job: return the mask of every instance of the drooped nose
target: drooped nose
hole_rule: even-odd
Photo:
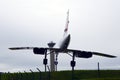
[[[68,36],[69,40],[70,38],[70,33]]]

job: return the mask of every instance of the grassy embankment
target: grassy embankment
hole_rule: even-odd
[[[36,72],[32,73],[6,73],[1,75],[1,80],[72,80],[72,72],[70,71],[59,71],[57,72],[53,72],[49,74],[49,72],[45,73],[46,72],[42,72],[40,75],[40,73]],[[99,72],[99,76],[98,74],[98,71],[96,70],[75,70],[74,73],[74,80],[120,80],[120,70],[102,70]],[[41,78],[40,76],[41,75]]]

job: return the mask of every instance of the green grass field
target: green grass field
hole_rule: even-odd
[[[60,71],[56,72],[50,72],[52,73],[46,72],[48,73],[43,72],[40,74],[41,73],[36,72],[32,73],[28,72],[30,73],[5,73],[1,75],[1,80],[72,80],[72,73],[71,71]],[[120,70],[100,70],[99,74],[97,70],[75,70],[74,73],[74,78],[73,80],[120,80]],[[41,75],[41,78],[40,76]]]

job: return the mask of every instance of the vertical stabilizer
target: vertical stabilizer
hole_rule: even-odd
[[[65,27],[64,32],[64,37],[66,35],[68,31],[69,19],[69,11],[68,9],[67,15]]]

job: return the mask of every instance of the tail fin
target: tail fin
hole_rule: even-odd
[[[69,19],[69,11],[68,9],[67,15],[65,27],[64,31],[64,35],[66,35],[68,31]]]

